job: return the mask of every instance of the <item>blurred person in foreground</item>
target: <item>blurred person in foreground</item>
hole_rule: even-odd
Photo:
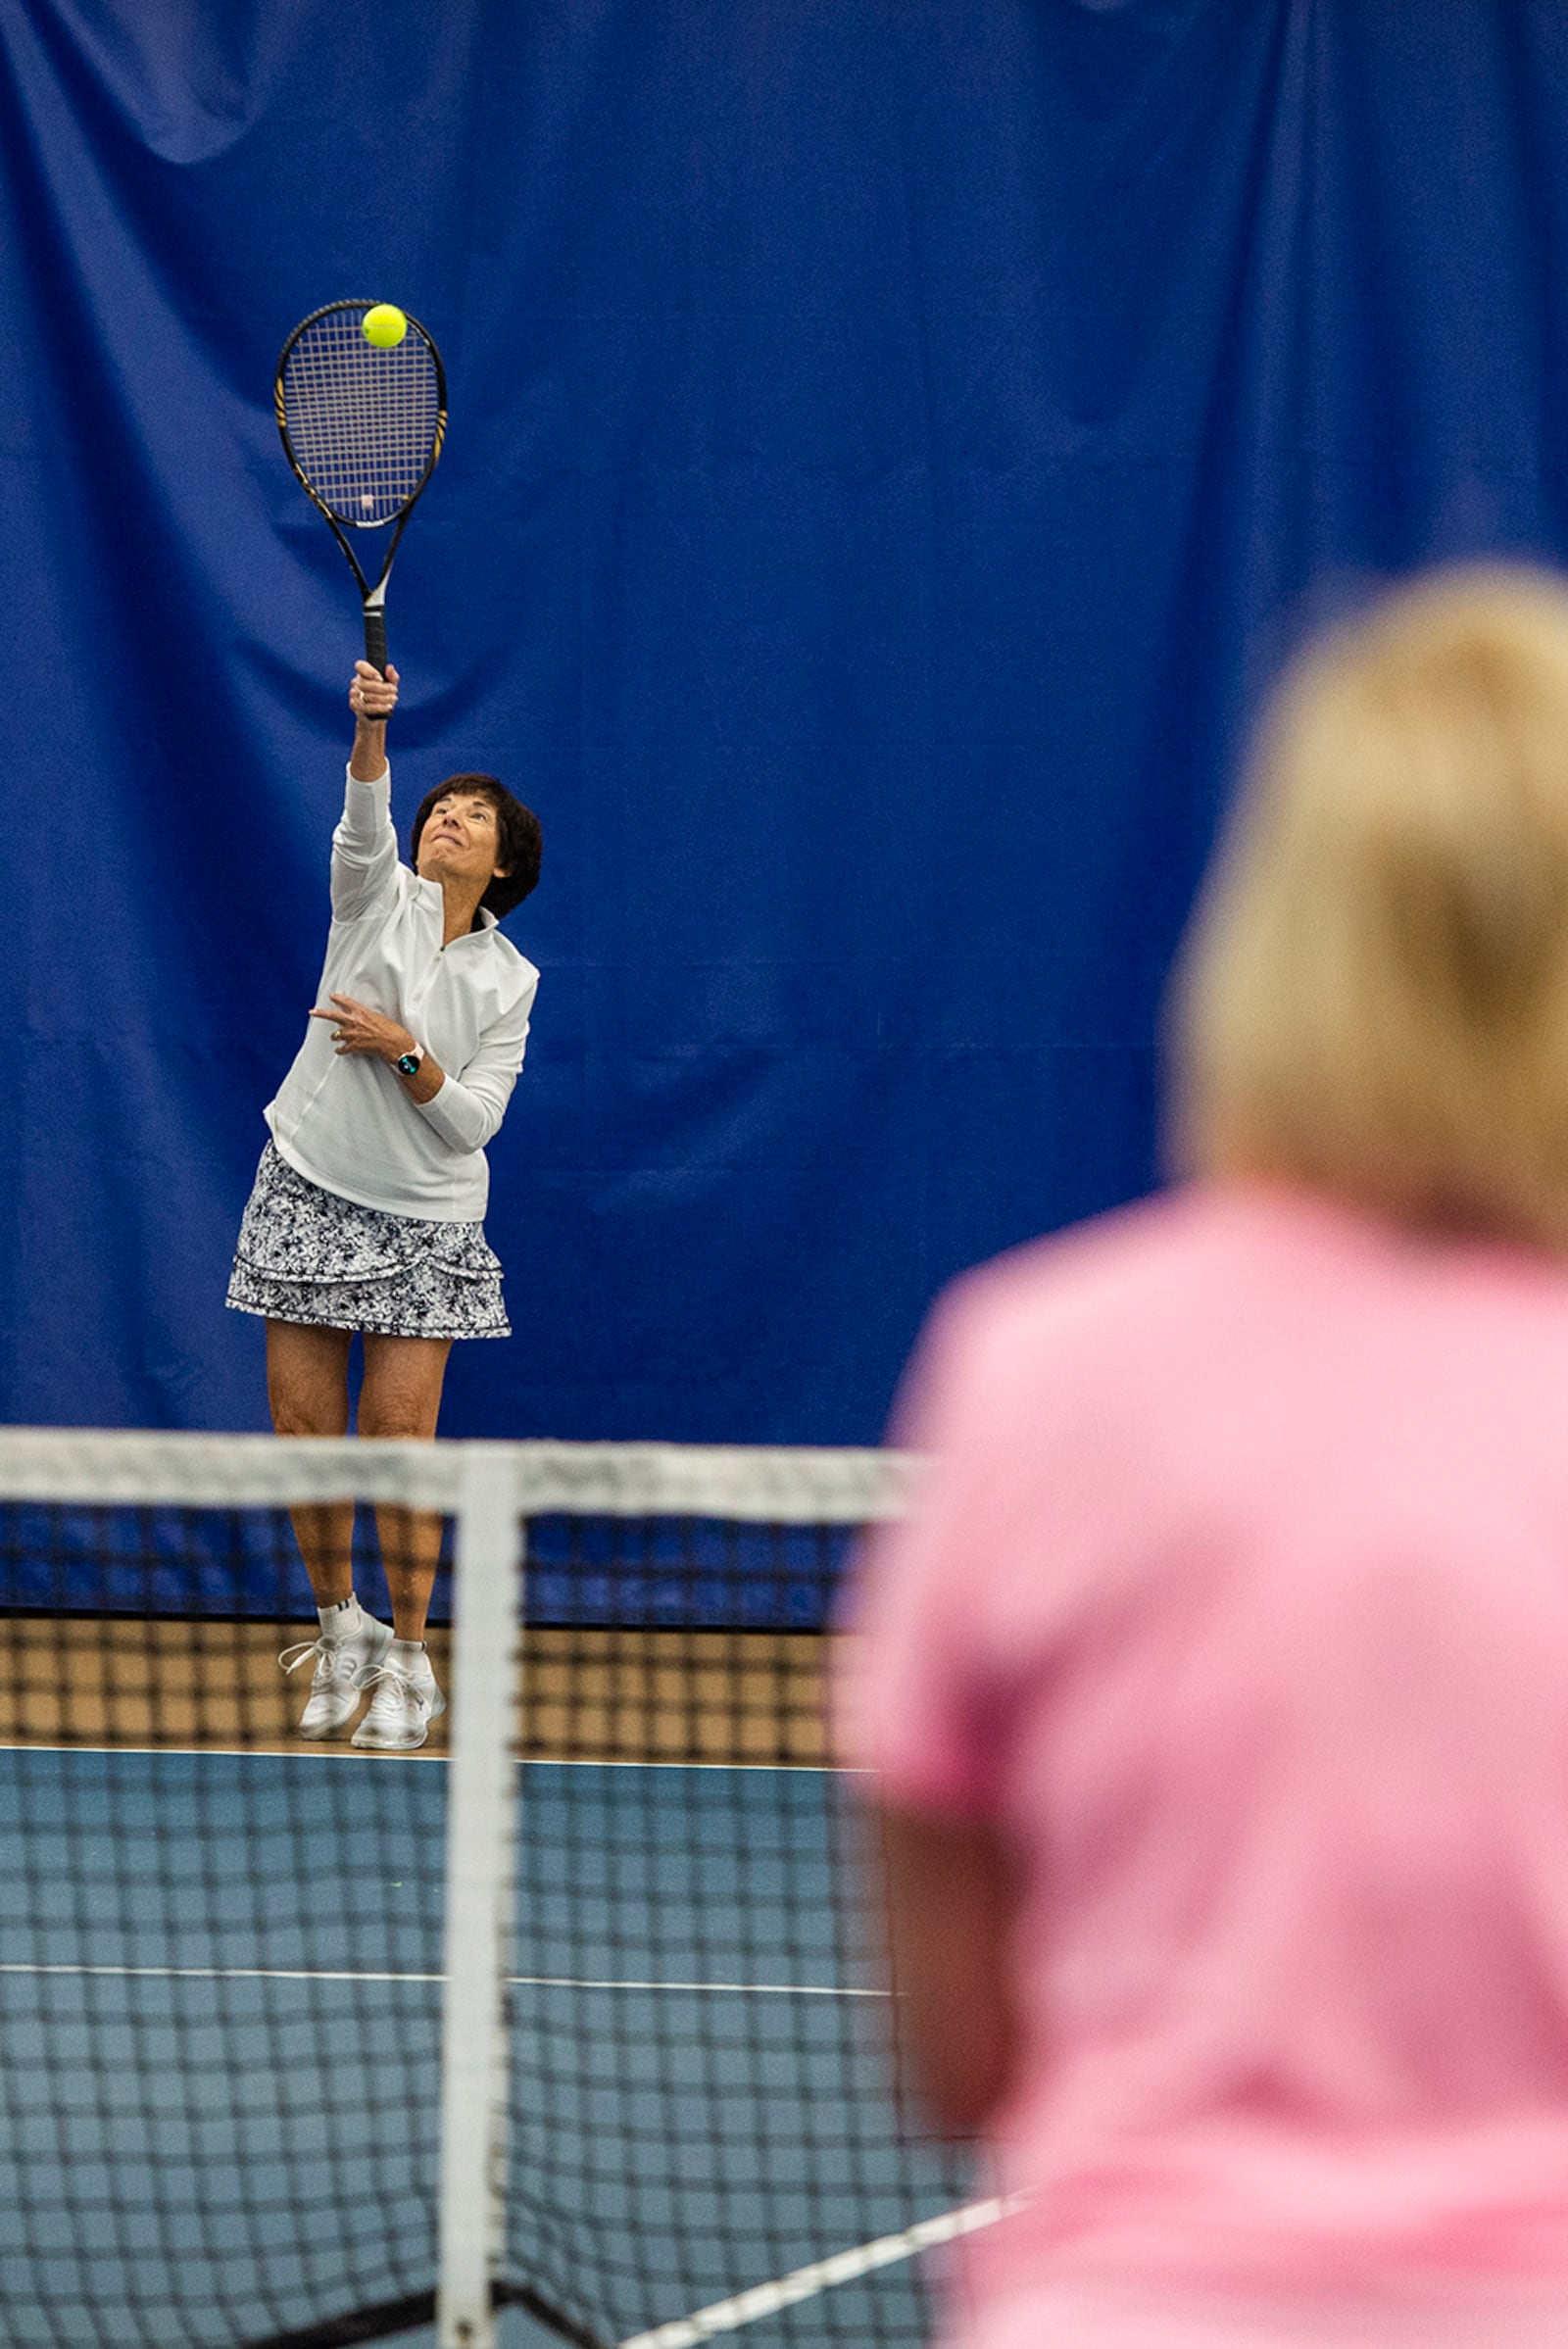
[[[969,2239],[941,2338],[964,2349],[1562,2348],[1568,2341],[1568,590],[1529,570],[1439,573],[1310,649],[1285,677],[1189,940],[1172,998],[1172,1136],[1185,1186],[969,1275],[939,1305],[906,1388],[897,1439],[932,1457],[911,1519],[875,1539],[862,1564],[841,1707],[851,1758],[874,1771],[910,2052],[932,2113],[952,2132],[981,2132],[1015,2213]]]

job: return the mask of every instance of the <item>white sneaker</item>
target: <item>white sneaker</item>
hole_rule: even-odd
[[[424,1744],[430,1722],[445,1710],[445,1700],[424,1648],[397,1640],[364,1684],[373,1688],[372,1701],[352,1741],[356,1747],[383,1750],[410,1750]]]
[[[292,1673],[313,1656],[317,1660],[309,1697],[298,1725],[298,1735],[309,1739],[325,1738],[346,1725],[358,1710],[366,1683],[372,1676],[393,1639],[393,1631],[361,1609],[355,1631],[334,1639],[322,1635],[285,1649],[278,1657],[285,1673]]]

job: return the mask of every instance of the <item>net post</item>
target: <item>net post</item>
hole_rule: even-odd
[[[441,2080],[441,2140],[437,2325],[440,2349],[495,2349],[492,2284],[504,2221],[508,2043],[504,2002],[514,1867],[513,1720],[518,1609],[518,1502],[515,1455],[508,1445],[466,1445],[456,1522],[452,1666],[454,1693],[448,1777],[447,1858]]]

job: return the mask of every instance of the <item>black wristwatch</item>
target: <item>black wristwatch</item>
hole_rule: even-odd
[[[398,1056],[392,1065],[401,1076],[412,1078],[416,1074],[425,1055],[425,1048],[416,1042],[410,1051]]]

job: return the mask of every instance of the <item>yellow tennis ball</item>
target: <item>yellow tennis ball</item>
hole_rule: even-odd
[[[362,330],[367,340],[378,348],[391,348],[400,343],[407,331],[408,321],[404,312],[395,305],[383,303],[374,306],[368,311],[362,322]]]

